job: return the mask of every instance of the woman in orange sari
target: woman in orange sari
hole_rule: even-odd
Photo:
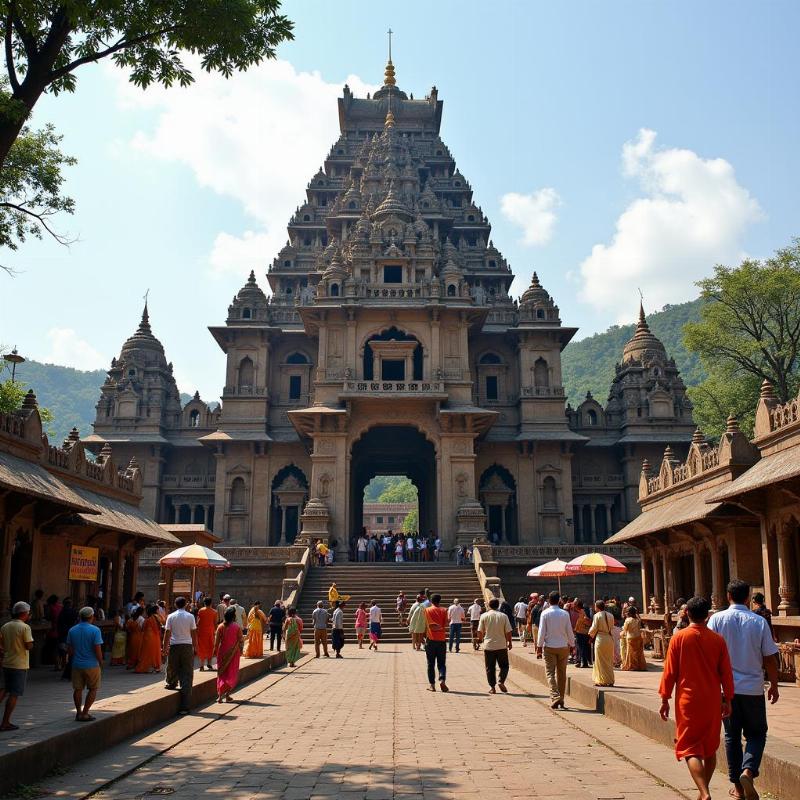
[[[149,605],[146,611],[146,617],[141,635],[141,646],[135,672],[142,673],[159,672],[161,668],[161,628],[157,605]]]
[[[247,626],[248,633],[244,656],[247,658],[259,658],[263,657],[263,640],[264,626],[268,620],[260,607],[260,601],[255,601],[248,615]]]
[[[144,612],[141,607],[137,607],[130,618],[126,621],[125,628],[127,634],[126,653],[126,669],[130,670],[134,668],[138,661],[141,648],[142,638],[142,630],[139,624],[139,619]]]
[[[214,646],[214,640],[217,623],[217,610],[212,607],[212,598],[206,597],[202,608],[198,611],[197,620],[197,653],[200,664],[200,671],[214,670],[211,662]]]

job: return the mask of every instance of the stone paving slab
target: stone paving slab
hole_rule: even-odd
[[[162,728],[162,742],[148,741],[151,748],[172,740],[170,748],[95,795],[103,800],[151,797],[155,788],[172,790],[171,798],[278,798],[282,800],[339,797],[366,800],[412,798],[419,800],[475,800],[495,795],[506,798],[592,800],[660,800],[696,796],[679,791],[608,748],[591,732],[574,725],[571,716],[587,717],[606,727],[597,732],[613,739],[620,732],[631,748],[634,736],[661,752],[661,763],[676,768],[670,751],[585,709],[557,715],[546,706],[540,686],[527,675],[512,673],[509,695],[488,695],[481,660],[465,653],[448,658],[450,694],[425,692],[425,655],[406,648],[388,648],[376,654],[352,649],[344,660],[306,659],[294,672],[282,671],[252,685],[250,703],[235,707],[186,736],[182,719]],[[80,797],[80,781],[73,776],[73,795],[65,790],[68,775],[42,786],[60,797]],[[95,763],[120,761],[117,747],[92,759]],[[123,746],[125,750],[141,747],[139,740]],[[684,768],[675,774],[685,784]]]
[[[567,694],[572,701],[601,712],[608,718],[671,748],[674,740],[674,718],[665,724],[657,713],[660,703],[657,693],[662,671],[662,663],[649,660],[647,672],[633,672],[615,671],[615,686],[601,688],[593,686],[590,669],[579,669],[572,665],[568,666]],[[800,738],[796,721],[800,715],[800,688],[795,685],[781,683],[780,687],[781,697],[776,705],[768,705],[769,739],[762,766],[761,787],[780,797],[793,797],[800,782]],[[535,651],[528,648],[515,647],[511,655],[512,664],[542,684],[546,683],[544,660],[535,658]],[[718,770],[727,770],[723,743],[718,753]]]
[[[20,726],[20,731],[0,734],[0,794],[15,785],[32,783],[50,771],[95,754],[99,748],[108,747],[175,716],[179,705],[178,693],[164,689],[164,674],[135,675],[120,668],[104,667],[99,698],[91,709],[96,721],[87,723],[76,722],[70,682],[60,680],[59,674],[47,669],[33,670],[24,695],[19,702],[12,721]],[[242,659],[242,682],[256,678],[285,663],[282,652],[262,659]],[[195,670],[192,700],[194,706],[216,696],[216,673]]]

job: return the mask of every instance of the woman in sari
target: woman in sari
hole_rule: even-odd
[[[141,641],[138,660],[136,665],[135,672],[140,674],[144,673],[157,672],[161,671],[161,631],[160,618],[157,612],[157,606],[149,605],[146,611],[146,618],[141,633]]]
[[[110,666],[116,666],[126,664],[126,655],[127,635],[125,629],[125,620],[122,611],[118,612],[110,613],[110,618],[114,620],[115,624],[110,662]]]
[[[359,649],[363,649],[363,642],[367,627],[367,616],[366,603],[362,602],[356,610],[355,615],[355,627],[359,648]]]
[[[126,649],[126,669],[130,670],[135,668],[139,659],[142,640],[142,631],[138,621],[144,612],[142,608],[137,606],[132,615],[126,622],[125,627],[127,636]]]
[[[245,658],[259,658],[263,657],[263,644],[264,626],[267,622],[266,616],[261,609],[260,601],[255,601],[248,614],[247,627],[248,631],[247,642],[244,654]]]
[[[231,694],[238,682],[240,659],[243,643],[243,636],[241,628],[236,622],[236,609],[228,608],[225,613],[223,623],[218,626],[215,637],[214,650],[217,660],[217,703],[233,702]]]
[[[285,644],[286,659],[290,667],[294,667],[300,655],[301,648],[303,643],[301,636],[303,628],[303,621],[297,616],[295,607],[289,607],[283,627],[283,632]]]
[[[212,598],[206,597],[202,608],[197,613],[197,653],[200,664],[199,671],[213,670],[212,660],[218,615],[216,609],[212,607]]]
[[[625,657],[623,662],[622,669],[628,671],[646,671],[647,665],[644,654],[644,647],[641,629],[641,621],[636,606],[629,606],[626,612],[626,618],[621,632],[626,641]]]
[[[599,599],[595,604],[596,611],[588,634],[594,641],[593,683],[597,686],[614,686],[614,642],[613,635],[614,619],[613,615],[605,610],[605,603]]]

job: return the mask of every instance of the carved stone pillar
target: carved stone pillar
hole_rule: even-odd
[[[702,546],[695,544],[693,548],[693,570],[694,596],[701,597],[706,595],[703,583],[702,566]]]
[[[716,542],[713,539],[710,544],[712,583],[711,604],[712,612],[725,608],[725,587],[722,586],[723,578],[723,574],[721,556]]]
[[[800,614],[800,609],[797,602],[796,575],[793,558],[793,549],[789,531],[786,526],[781,525],[777,533],[778,547],[779,594],[780,600],[778,607],[778,613],[782,616],[794,616]]]
[[[673,571],[672,558],[668,551],[664,550],[662,554],[663,580],[663,596],[664,612],[672,608],[674,600],[672,581]]]
[[[653,595],[655,602],[655,613],[660,614],[664,613],[663,600],[664,594],[662,578],[663,574],[659,561],[663,558],[663,554],[657,551],[653,551],[652,556],[653,578]]]
[[[591,541],[595,542],[597,538],[596,531],[596,504],[592,503],[590,506],[591,515],[590,516],[590,521]]]
[[[650,568],[651,557],[648,551],[643,551],[641,558],[641,574],[642,596],[642,603],[641,610],[644,614],[648,607],[649,599],[651,595],[651,589],[648,572]]]
[[[612,527],[612,522],[611,505],[607,502],[604,507],[605,507],[606,519],[606,526],[607,536],[611,536],[613,532]]]

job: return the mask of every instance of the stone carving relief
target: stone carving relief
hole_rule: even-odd
[[[319,498],[328,498],[330,495],[333,479],[328,473],[324,473],[319,479],[319,489],[318,494]]]
[[[468,493],[467,490],[467,485],[469,479],[467,473],[461,472],[456,476],[457,493],[458,497],[467,497]]]

